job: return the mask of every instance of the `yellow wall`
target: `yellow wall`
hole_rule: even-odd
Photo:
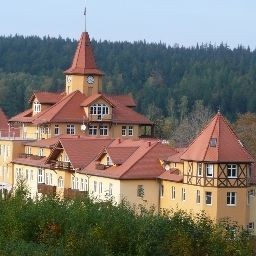
[[[94,84],[92,85],[88,84],[87,79],[87,75],[71,75],[71,82],[69,83],[66,82],[66,93],[68,94],[77,90],[81,91],[83,93],[87,96],[89,96],[102,92],[102,76],[100,76],[94,75]]]

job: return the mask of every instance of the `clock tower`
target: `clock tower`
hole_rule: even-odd
[[[103,92],[102,91],[102,82],[103,72],[97,68],[96,62],[93,54],[92,47],[90,41],[89,35],[87,32],[83,32],[81,37],[76,50],[71,67],[64,72],[66,76],[66,93],[69,94],[76,90],[80,91],[87,96],[89,96]]]

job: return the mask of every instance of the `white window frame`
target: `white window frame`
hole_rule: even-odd
[[[172,186],[171,191],[171,199],[174,200],[176,199],[176,190],[175,186]]]
[[[109,113],[109,107],[105,104],[101,104],[101,103],[99,104],[95,103],[97,104],[92,104],[94,105],[90,106],[90,114],[93,115],[99,115],[103,116],[104,115],[108,115]]]
[[[62,176],[61,175],[58,179],[58,187],[60,188],[64,188],[64,180]]]
[[[44,149],[42,148],[40,148],[38,153],[38,157],[39,156],[43,157],[44,155]]]
[[[34,112],[36,113],[40,113],[41,111],[41,105],[38,101],[34,101]]]
[[[88,181],[85,177],[84,181],[85,183],[85,191],[88,191]]]
[[[129,126],[128,129],[128,134],[129,136],[133,136],[134,132],[133,126]]]
[[[75,125],[73,124],[67,124],[67,134],[70,135],[75,135]]]
[[[126,126],[122,126],[122,131],[121,132],[122,136],[127,136],[126,131],[127,133],[127,127]]]
[[[97,181],[94,181],[94,190],[93,190],[95,194],[97,191]]]
[[[206,191],[205,194],[205,204],[211,206],[212,204],[212,192],[208,191]],[[208,202],[208,198],[210,201],[211,202]]]
[[[99,182],[99,194],[102,194],[103,191],[102,186],[102,182]]]
[[[85,179],[81,178],[80,183],[80,189],[81,191],[85,191],[84,180]]]
[[[44,170],[41,168],[39,168],[38,171],[38,183],[40,184],[44,183]]]
[[[198,190],[196,192],[196,204],[200,204],[201,202],[201,193],[200,192],[202,191]]]
[[[75,179],[75,185],[76,189],[80,190],[79,189],[79,178],[77,176]]]
[[[227,167],[227,174],[228,178],[237,178],[237,174],[238,168],[237,164],[228,164]]]
[[[205,168],[206,176],[207,177],[211,177],[211,179],[214,175],[213,176],[214,172],[214,165],[212,164],[206,164],[206,170]]]
[[[58,124],[55,124],[54,129],[54,135],[57,135],[55,136],[60,135],[60,128]]]
[[[250,230],[254,230],[254,222],[249,222],[248,225],[248,229]]]
[[[237,193],[235,192],[227,192],[227,206],[236,206],[237,202]]]
[[[98,127],[95,125],[90,125],[89,128],[89,135],[92,136],[96,136],[97,134]]]
[[[111,183],[109,183],[109,196],[112,196],[113,194],[113,184]]]
[[[30,170],[30,181],[33,181],[34,177],[34,173],[33,170]]]
[[[201,163],[197,163],[197,176],[202,177],[203,171],[203,164]]]
[[[182,188],[182,199],[181,197],[182,201],[186,201],[186,189],[184,188]]]
[[[75,189],[75,185],[76,185],[75,181],[75,177],[73,175],[72,177],[72,189]]]
[[[108,136],[108,126],[106,125],[101,125],[99,129],[100,136]]]

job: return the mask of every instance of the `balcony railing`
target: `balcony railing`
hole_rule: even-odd
[[[19,158],[29,158],[33,160],[39,160],[43,158],[44,158],[44,156],[40,156],[31,154],[21,153],[20,155],[19,153]]]
[[[61,169],[70,171],[71,169],[71,163],[69,162],[58,161],[52,160],[50,164],[50,168],[53,170],[57,169]]]
[[[48,195],[55,196],[56,194],[56,186],[53,186],[42,183],[39,183],[38,186],[38,193],[40,193],[44,195]]]
[[[73,198],[87,196],[88,194],[88,192],[86,191],[80,191],[76,189],[66,188],[64,190],[64,198],[71,199],[75,199]]]
[[[95,167],[96,167],[97,170],[105,170],[107,168],[104,164],[96,163]]]

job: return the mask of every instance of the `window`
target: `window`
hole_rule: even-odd
[[[213,177],[213,164],[206,164],[206,177]]]
[[[46,173],[45,178],[45,182],[48,186],[49,184],[49,175],[50,174]]]
[[[67,134],[74,135],[75,133],[75,128],[74,124],[68,124],[67,127]]]
[[[58,179],[58,186],[59,188],[63,188],[64,186],[64,181],[62,176],[61,175]]]
[[[200,204],[200,190],[197,190],[196,193],[196,203],[199,204]]]
[[[94,136],[98,135],[97,134],[97,128],[98,130],[97,126],[89,126],[89,135]]]
[[[108,109],[107,105],[103,104],[95,104],[91,106],[90,109],[90,114],[93,115],[105,115],[109,114],[109,107]]]
[[[103,125],[101,126],[100,127],[100,136],[107,136],[108,134],[108,126]]]
[[[39,102],[35,101],[34,104],[34,112],[37,113],[41,112],[41,104]]]
[[[171,193],[171,198],[173,201],[176,197],[176,191],[174,186],[172,186]]]
[[[43,171],[40,167],[40,169],[38,169],[38,183],[43,183],[44,182],[43,175]]]
[[[228,206],[232,206],[236,205],[236,192],[227,192],[227,204]]]
[[[112,196],[113,192],[113,184],[111,182],[109,185],[109,196]]]
[[[122,126],[122,136],[126,136],[126,126]]]
[[[160,196],[163,197],[164,195],[164,186],[162,184],[160,187]]]
[[[113,163],[110,157],[108,155],[106,158],[106,165],[109,166],[113,165]]]
[[[206,205],[212,205],[212,192],[205,192],[205,201]]]
[[[237,178],[237,165],[235,164],[228,164],[227,167],[227,172],[228,178]]]
[[[76,177],[76,185],[75,189],[79,189],[79,179],[80,178]]]
[[[70,162],[68,155],[65,153],[63,155],[63,161],[66,162]]]
[[[210,147],[216,147],[217,145],[217,138],[211,138],[209,143]]]
[[[44,149],[42,148],[40,148],[38,154],[40,156],[44,156]]]
[[[84,184],[84,180],[85,179],[81,178],[81,185],[80,190],[83,191],[85,190]]]
[[[29,180],[29,171],[30,170],[26,169],[26,180]]]
[[[102,182],[99,182],[99,193],[102,194]]]
[[[53,176],[51,172],[49,175],[49,185],[52,185],[53,183]]]
[[[133,136],[133,126],[129,126],[128,130],[128,134],[129,136]]]
[[[88,180],[87,179],[83,180],[85,181],[85,191],[88,191]]]
[[[185,188],[182,188],[182,201],[185,201],[186,199],[186,192]]]
[[[33,170],[30,170],[30,180],[32,181],[34,178]]]
[[[138,185],[137,188],[137,196],[140,197],[144,197],[144,189],[143,185]]]
[[[97,181],[94,181],[94,192],[97,192]]]
[[[31,147],[27,146],[26,148],[25,146],[25,153],[29,155],[31,155]]]
[[[254,222],[249,222],[248,227],[249,230],[253,230],[254,228]]]
[[[202,166],[203,168],[202,163],[198,163],[197,166],[197,174],[198,176],[202,176]]]
[[[60,134],[60,130],[59,125],[55,125],[54,128],[54,135],[59,135]]]
[[[72,176],[72,189],[75,189],[75,177]]]

